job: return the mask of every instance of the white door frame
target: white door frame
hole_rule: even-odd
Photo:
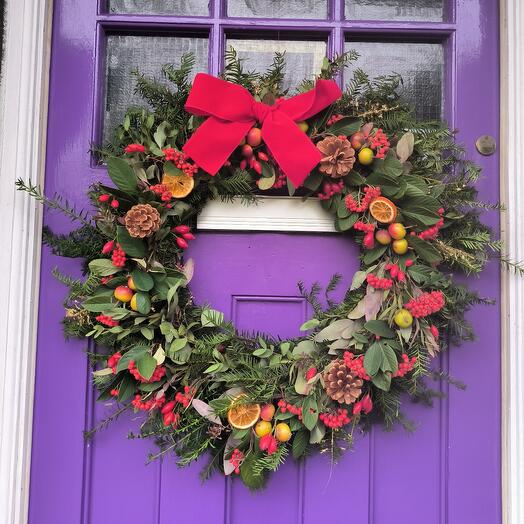
[[[0,521],[4,524],[20,524],[27,523],[29,488],[35,365],[41,225],[42,210],[33,200],[15,190],[15,179],[32,177],[35,182],[43,183],[44,170],[51,21],[51,0],[6,0],[5,43],[0,95],[0,274],[2,278],[2,292],[0,296]]]
[[[0,90],[0,273],[3,280],[0,309],[0,522],[7,524],[22,524],[27,522],[32,428],[32,415],[35,367],[40,250],[41,210],[30,198],[15,192],[14,183],[18,177],[27,178],[32,172],[34,181],[42,183],[44,174],[52,0],[7,0],[5,52]],[[508,211],[503,216],[503,235],[507,243],[510,258],[524,261],[524,210],[519,200],[524,193],[524,145],[524,35],[524,2],[520,0],[501,0],[501,194]],[[522,524],[524,520],[524,353],[524,279],[504,273],[502,294],[503,322],[502,358],[503,362],[503,439],[502,443],[503,509],[505,524]]]

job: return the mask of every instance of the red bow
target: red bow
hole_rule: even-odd
[[[184,152],[200,167],[210,174],[215,175],[257,120],[261,124],[262,138],[272,155],[284,173],[296,187],[300,186],[310,172],[318,163],[322,157],[320,152],[296,123],[311,117],[340,98],[342,92],[333,80],[318,80],[314,88],[307,92],[288,99],[279,99],[272,107],[254,100],[248,90],[243,87],[200,72],[195,79],[185,106],[186,110],[194,115],[209,117],[197,130],[183,147]]]

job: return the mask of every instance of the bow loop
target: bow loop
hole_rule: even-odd
[[[334,81],[319,80],[313,89],[289,99],[280,99],[272,106],[256,101],[246,89],[239,85],[227,82],[200,72],[195,79],[185,107],[187,111],[195,115],[208,117],[183,147],[184,152],[201,168],[212,175],[216,174],[250,129],[258,122],[262,125],[262,138],[278,165],[296,187],[301,185],[309,173],[320,162],[321,154],[305,133],[298,128],[296,122],[309,118],[337,100],[342,94],[340,89]]]

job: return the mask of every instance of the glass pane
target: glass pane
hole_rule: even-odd
[[[109,138],[115,127],[120,124],[127,108],[133,105],[142,107],[147,105],[143,99],[135,93],[136,78],[131,74],[134,69],[146,75],[161,78],[161,67],[168,63],[178,66],[181,56],[185,53],[192,52],[195,57],[195,66],[193,74],[208,70],[208,42],[207,38],[191,37],[121,35],[108,35],[107,40],[106,79],[103,140]]]
[[[441,118],[443,107],[443,78],[444,56],[442,44],[424,43],[359,42],[352,42],[345,43],[346,50],[354,49],[359,53],[360,57],[353,66],[347,69],[345,75],[347,81],[355,67],[361,68],[372,77],[396,73],[402,75],[403,83],[400,87],[400,91],[415,107],[418,118],[429,119]]]
[[[107,5],[107,9],[109,13],[116,13],[155,14],[161,14],[179,16],[186,16],[190,15],[199,16],[209,16],[208,0],[108,0]]]
[[[347,19],[370,20],[389,20],[436,21],[442,21],[444,14],[444,0],[345,0],[345,15]]]
[[[275,40],[253,40],[230,38],[226,43],[235,48],[240,58],[245,59],[244,66],[246,70],[252,70],[264,73],[272,63],[275,52],[285,52],[286,67],[283,88],[292,92],[306,78],[310,79],[320,72],[322,61],[326,54],[326,43],[322,41],[297,41]]]
[[[325,19],[327,16],[327,0],[228,0],[227,16],[236,17],[251,17],[274,18],[318,19]]]

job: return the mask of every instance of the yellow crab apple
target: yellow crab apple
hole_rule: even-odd
[[[116,288],[114,292],[114,297],[119,301],[123,302],[127,302],[131,301],[133,296],[133,292],[128,286],[122,285]]]
[[[401,223],[396,222],[389,225],[388,230],[388,231],[390,235],[394,240],[398,240],[403,239],[406,235],[406,230],[403,224]]]
[[[255,432],[258,437],[262,437],[272,432],[272,424],[269,422],[264,420],[260,420],[255,426]]]
[[[273,404],[264,404],[266,405],[262,406],[261,411],[260,418],[264,421],[271,421],[275,413],[275,408]]]
[[[280,442],[285,442],[289,441],[292,435],[291,430],[288,424],[284,423],[280,423],[276,425],[275,430],[275,435],[276,439]]]

